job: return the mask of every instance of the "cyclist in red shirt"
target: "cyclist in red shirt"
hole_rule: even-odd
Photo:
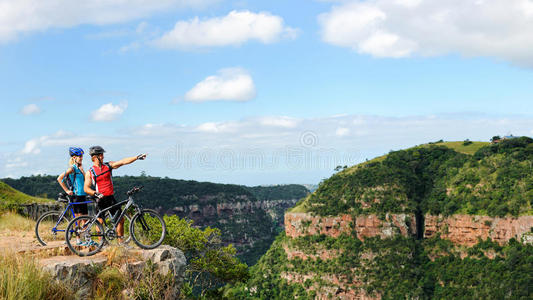
[[[85,174],[84,190],[87,194],[95,196],[98,208],[101,210],[109,207],[117,203],[114,197],[114,189],[112,179],[112,170],[131,163],[137,160],[143,160],[146,158],[146,154],[141,154],[137,156],[125,158],[118,161],[103,162],[105,150],[99,146],[94,146],[89,149],[89,152],[93,165]],[[117,234],[120,240],[124,233],[124,219],[121,219],[117,227]],[[109,210],[113,217],[118,213],[120,213],[120,208],[116,208]],[[91,185],[95,187],[94,191],[91,187]]]

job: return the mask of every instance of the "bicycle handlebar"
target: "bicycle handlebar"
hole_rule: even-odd
[[[143,189],[143,186],[136,186],[138,187],[134,187],[130,190],[126,192],[126,195],[130,196],[138,192]]]

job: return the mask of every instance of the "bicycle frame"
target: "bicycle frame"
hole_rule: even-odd
[[[142,210],[140,206],[134,202],[133,196],[129,196],[126,200],[124,200],[104,209],[99,211],[92,219],[88,224],[92,226],[96,220],[101,219],[104,221],[103,226],[107,228],[107,225],[105,221],[105,214],[112,209],[117,207],[121,209],[121,211],[120,215],[117,219],[117,220],[121,220],[126,214],[126,213],[130,207],[134,207],[137,212],[139,212]],[[112,220],[113,229],[116,229],[118,225],[121,222],[117,222],[115,225]],[[126,205],[123,209],[121,206],[125,204]]]
[[[70,208],[70,213],[71,211],[73,218],[75,215],[75,211],[74,213],[73,205],[82,204],[88,204],[93,203],[93,201],[75,202],[71,202],[69,201],[65,209],[59,217],[57,222],[52,229],[53,234],[54,233],[61,232],[65,232],[65,230],[57,229],[57,227],[64,217],[69,210]]]

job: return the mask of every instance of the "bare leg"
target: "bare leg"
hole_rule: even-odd
[[[124,218],[122,218],[117,226],[117,233],[119,241],[120,242],[124,241],[123,240],[124,230]]]
[[[102,218],[98,218],[98,220],[102,225],[104,224],[104,220]],[[96,229],[99,234],[100,232],[98,226],[97,225]],[[99,237],[99,241],[101,242],[102,241],[102,237]]]
[[[80,220],[80,227],[84,227],[83,226],[86,222],[86,220],[82,220],[81,222]],[[75,213],[74,216],[77,217],[84,215],[84,214],[79,213]]]

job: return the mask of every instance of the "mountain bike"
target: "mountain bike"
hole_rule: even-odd
[[[131,219],[129,226],[130,236],[137,246],[143,249],[153,249],[161,245],[166,235],[166,225],[163,219],[155,210],[149,209],[144,209],[139,205],[134,202],[133,195],[141,190],[143,186],[133,188],[125,194],[129,197],[128,198],[109,207],[99,211],[95,216],[81,216],[74,219],[67,225],[65,236],[68,247],[71,251],[79,256],[90,256],[95,254],[100,251],[104,244],[121,237],[117,235],[117,228],[119,221],[131,207],[135,213]],[[107,214],[111,215],[110,210],[116,208],[122,208],[123,205],[125,209],[119,209],[115,216],[111,217],[110,228],[103,217]],[[84,244],[83,246],[76,245],[74,241],[79,238]],[[103,224],[98,219],[104,219]]]
[[[65,232],[67,226],[71,219],[75,217],[73,205],[80,204],[89,204],[93,203],[91,197],[87,197],[88,201],[78,202],[73,202],[74,197],[72,197],[65,193],[59,193],[57,200],[58,202],[66,204],[64,211],[50,211],[45,213],[38,218],[35,228],[35,234],[38,241],[41,245],[45,246],[51,243],[64,241],[64,234],[57,234]],[[125,215],[125,222],[130,223],[132,219],[127,215]],[[129,232],[125,237],[126,241],[130,241]]]

